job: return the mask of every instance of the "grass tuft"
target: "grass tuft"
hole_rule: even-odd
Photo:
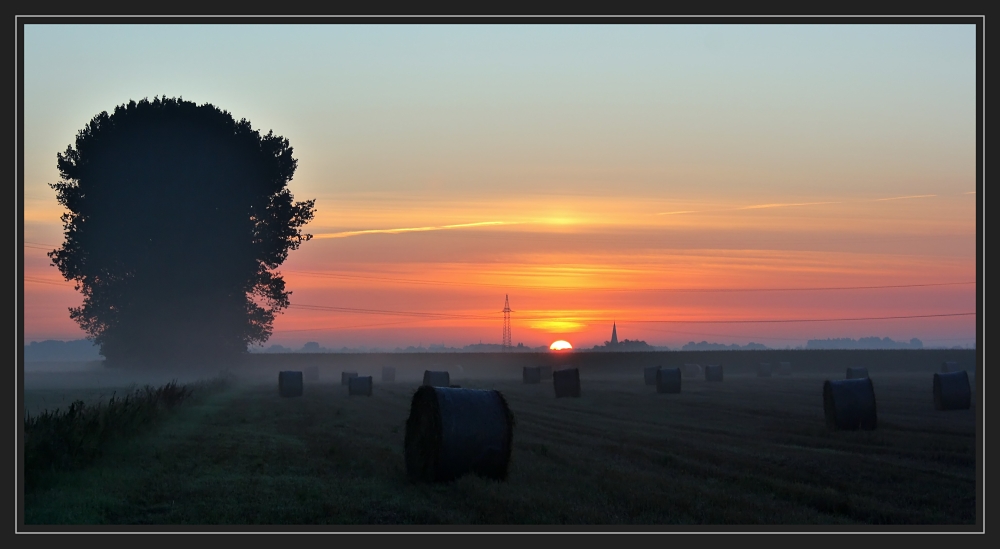
[[[225,377],[195,385],[178,385],[176,380],[157,388],[147,385],[119,398],[114,393],[107,402],[88,406],[82,400],[76,400],[65,409],[46,410],[36,415],[24,414],[24,468],[25,490],[29,491],[36,487],[46,474],[54,471],[79,469],[91,463],[102,454],[109,443],[141,432],[163,415],[191,397],[196,392],[210,392],[221,388],[230,382]]]

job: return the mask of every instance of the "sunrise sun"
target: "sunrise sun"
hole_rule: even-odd
[[[568,342],[564,340],[556,341],[550,345],[550,350],[568,350],[572,349],[572,345]]]

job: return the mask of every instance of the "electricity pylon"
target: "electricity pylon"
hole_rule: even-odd
[[[509,351],[512,347],[511,337],[510,316],[511,310],[509,306],[509,298],[505,293],[505,307],[502,312],[504,313],[503,336],[503,340],[502,347],[503,351]]]

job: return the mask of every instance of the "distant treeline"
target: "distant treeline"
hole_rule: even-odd
[[[69,341],[49,340],[38,342],[33,341],[24,347],[25,362],[62,361],[81,361],[98,360],[103,357],[99,354],[100,348],[87,339]]]
[[[729,345],[717,343],[711,343],[704,341],[698,343],[692,342],[688,343],[681,348],[682,351],[726,350],[765,350],[769,348],[764,345],[757,343],[751,342],[744,346],[733,344]]]
[[[887,337],[883,338],[875,337],[864,337],[856,340],[851,338],[821,339],[807,340],[806,350],[821,349],[922,349],[923,345],[922,341],[916,338],[912,338],[909,342],[897,342]]]
[[[462,347],[449,347],[442,344],[432,344],[427,347],[419,346],[398,347],[394,349],[372,348],[345,348],[335,349],[322,347],[318,342],[307,342],[302,348],[296,349],[276,344],[261,349],[252,349],[253,353],[435,353],[503,352],[501,344],[482,343],[466,345]],[[48,340],[39,342],[34,341],[24,346],[25,362],[68,361],[83,361],[100,360],[99,347],[86,339],[68,341]],[[856,349],[924,349],[923,342],[915,337],[908,342],[898,342],[886,337],[864,337],[856,340],[851,338],[814,339],[807,342],[806,346],[796,348],[809,350]],[[766,350],[771,348],[759,343],[751,342],[745,345],[716,343],[704,341],[698,343],[690,341],[678,350],[683,351]],[[597,351],[664,351],[677,350],[662,346],[651,346],[642,341],[625,340],[613,347],[607,344],[589,349],[578,349],[578,352]],[[548,346],[530,347],[519,343],[511,349],[516,352],[531,352],[548,351]]]

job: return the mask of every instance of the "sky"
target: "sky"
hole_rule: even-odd
[[[393,25],[154,25],[26,25],[24,31],[24,342],[86,337],[66,311],[83,300],[44,254],[62,244],[61,208],[48,184],[59,180],[56,158],[93,116],[133,100],[166,96],[215,105],[289,140],[299,166],[289,187],[297,200],[316,199],[316,217],[304,230],[313,236],[279,268],[293,294],[268,343],[296,347],[313,340],[328,348],[501,343],[505,296],[510,301],[512,342],[534,347],[565,339],[579,349],[605,343],[615,322],[619,337],[667,347],[697,341],[796,347],[813,338],[880,336],[932,346],[974,346],[976,297],[976,46],[974,25],[681,24],[439,25]]]

